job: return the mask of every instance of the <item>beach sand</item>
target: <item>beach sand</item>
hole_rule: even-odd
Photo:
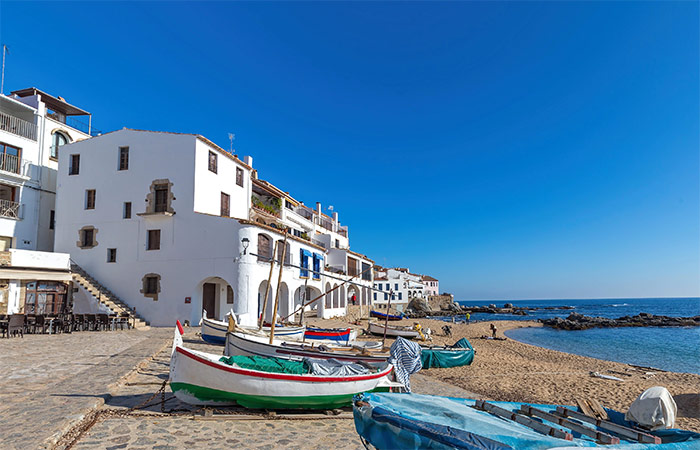
[[[679,407],[675,427],[700,432],[700,375],[639,368],[626,364],[590,358],[537,347],[512,340],[483,340],[480,336],[491,336],[490,323],[495,323],[498,329],[497,336],[503,337],[506,330],[527,326],[540,327],[540,323],[528,321],[487,321],[469,324],[452,324],[452,337],[442,336],[442,327],[446,322],[427,319],[412,319],[389,323],[400,325],[408,325],[419,321],[423,328],[430,328],[433,332],[433,345],[452,344],[462,337],[466,337],[477,351],[474,361],[470,366],[452,368],[424,370],[420,373],[441,380],[492,400],[576,405],[575,398],[595,398],[603,406],[625,412],[633,401],[646,389],[653,386],[662,386],[668,389]],[[328,327],[348,326],[347,320],[335,319],[328,320],[310,319],[309,324]],[[615,376],[625,381],[608,380],[590,376],[591,372]],[[377,337],[364,337],[360,339],[382,339]],[[367,321],[362,320],[362,324],[365,329]]]

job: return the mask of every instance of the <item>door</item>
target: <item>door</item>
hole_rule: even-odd
[[[207,318],[216,318],[216,314],[215,310],[216,304],[216,284],[210,283],[204,283],[203,288],[203,300],[202,305],[207,314]]]

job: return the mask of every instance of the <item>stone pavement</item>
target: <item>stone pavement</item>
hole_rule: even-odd
[[[0,339],[0,445],[1,449],[30,449],[47,448],[68,429],[80,421],[86,413],[102,404],[108,396],[108,386],[133,370],[137,364],[159,351],[169,340],[172,329],[149,329],[143,330],[106,331],[50,335],[27,335],[23,338]]]
[[[246,413],[249,419],[251,412],[240,408],[228,408],[212,418],[204,417],[202,409],[181,403],[165,388],[163,409],[171,414],[161,413],[161,394],[154,396],[168,376],[172,327],[142,331],[87,332],[51,336],[41,335],[0,341],[0,367],[6,368],[0,376],[0,448],[107,449],[131,449],[230,448],[234,446],[244,448],[363,449],[350,416],[350,407],[339,417],[330,416],[326,419],[305,419],[303,414],[293,419],[271,419],[260,414],[260,419],[242,420],[231,415]],[[459,397],[474,396],[461,389],[421,374],[414,374],[411,381],[414,392]],[[186,329],[185,342],[186,347],[218,354],[222,352],[223,347],[206,344],[197,337],[195,329]],[[138,406],[136,411],[128,410]]]

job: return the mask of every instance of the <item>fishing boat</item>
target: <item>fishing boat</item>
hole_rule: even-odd
[[[386,361],[390,355],[386,353],[378,353],[371,350],[375,343],[371,341],[369,348],[359,345],[347,346],[313,343],[304,343],[279,339],[274,339],[271,345],[268,337],[251,335],[243,333],[232,332],[227,334],[224,354],[228,356],[241,355],[276,357],[288,359],[301,359],[305,358],[334,359],[341,361],[377,363]]]
[[[399,314],[400,315],[393,315],[372,310],[370,312],[370,316],[373,317],[381,319],[387,319],[391,321],[396,321],[401,320],[403,319],[403,315]]]
[[[316,369],[317,365],[323,365],[323,360],[308,360],[297,362],[277,358],[225,357],[185,348],[182,343],[182,330],[178,321],[174,338],[170,364],[169,384],[177,399],[189,404],[226,406],[236,404],[248,408],[283,409],[331,409],[350,405],[354,394],[388,388],[397,384],[388,379],[394,367],[386,361],[368,368],[354,363],[353,367],[363,369],[365,373],[351,374],[334,371],[324,374]]]
[[[401,337],[409,339],[418,338],[425,339],[425,337],[419,328],[415,326],[402,326],[386,325],[386,335],[392,337]],[[369,322],[368,329],[369,333],[376,335],[383,336],[385,333],[385,323]]]
[[[472,346],[466,338],[462,338],[451,346],[421,346],[421,360],[423,369],[434,368],[445,368],[463,366],[471,364],[475,355],[475,351]]]
[[[355,397],[353,413],[356,429],[362,440],[377,448],[399,448],[404,449],[443,448],[505,450],[510,449],[524,450],[569,449],[584,447],[602,447],[612,450],[687,450],[700,448],[700,433],[674,429],[643,431],[632,428],[633,424],[624,420],[624,413],[606,409],[608,419],[604,420],[578,412],[576,408],[551,405],[474,400],[414,394],[366,393]]]
[[[304,336],[304,340],[315,340],[330,341],[343,342],[347,343],[355,340],[357,336],[357,332],[351,328],[325,328],[309,327],[307,326]]]
[[[226,333],[228,329],[228,323],[212,319],[206,317],[206,311],[203,311],[203,316],[200,322],[201,328],[201,335],[203,340],[209,343],[216,344],[224,344],[226,340]],[[275,325],[275,335],[284,337],[288,339],[296,339],[301,340],[304,335],[305,327],[296,327]],[[260,331],[255,327],[247,327],[236,325],[237,329],[242,332],[247,332],[256,333]],[[271,326],[263,326],[262,331],[265,334],[269,334]]]

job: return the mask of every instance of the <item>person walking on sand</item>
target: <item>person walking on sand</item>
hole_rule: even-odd
[[[470,321],[470,314],[468,311],[465,316],[466,322],[467,323],[471,322]]]
[[[356,305],[356,295],[354,292],[351,298],[352,305]]]
[[[492,323],[491,325],[490,323],[490,328],[492,332],[492,337],[495,338],[496,336],[497,330],[496,326]]]

